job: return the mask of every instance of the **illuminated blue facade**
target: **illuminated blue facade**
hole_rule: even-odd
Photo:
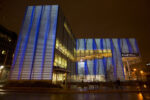
[[[21,32],[20,31],[19,37],[13,62],[11,72],[10,79],[15,80],[25,79],[30,80],[38,79],[39,80],[51,80],[52,78],[52,74],[54,55],[55,44],[56,30],[57,22],[58,10],[58,6],[56,5],[49,5],[45,6],[28,6],[26,12]]]
[[[26,11],[25,16],[22,27],[19,37],[15,52],[10,76],[10,80],[52,80],[53,82],[60,81],[64,81],[67,75],[68,80],[73,81],[79,81],[83,80],[88,81],[113,81],[119,79],[123,81],[127,79],[131,75],[127,73],[130,71],[130,67],[124,63],[123,57],[126,61],[126,58],[139,57],[139,50],[135,39],[131,38],[127,39],[128,38],[91,38],[87,39],[83,38],[75,40],[65,18],[62,13],[59,9],[58,5],[47,5],[45,6],[28,6]]]
[[[83,79],[86,81],[96,80],[97,81],[113,81],[117,79],[119,79],[123,81],[125,80],[125,69],[124,67],[122,58],[126,58],[123,56],[131,54],[136,57],[139,56],[139,53],[135,38],[130,38],[128,39],[124,38],[118,39],[120,38],[102,38],[98,39],[96,38],[92,39],[92,38],[90,39],[77,39],[76,43],[77,45],[76,50],[77,48],[77,52],[81,53],[76,55],[82,58],[81,59],[81,61],[78,61],[76,65],[76,74],[79,78],[77,79]],[[97,51],[101,51],[101,54],[106,54],[110,52],[111,52],[111,56],[104,56],[99,59],[99,58],[92,58],[92,54],[93,55],[99,55],[93,52],[97,52]],[[90,56],[85,53],[89,51],[89,52],[91,51],[91,55]],[[89,60],[84,58],[89,57],[91,56],[92,59]],[[130,56],[126,56],[126,57],[130,57],[131,58]],[[85,59],[84,62],[82,59]],[[93,50],[94,51],[92,52],[91,50]]]

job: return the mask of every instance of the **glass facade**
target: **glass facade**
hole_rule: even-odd
[[[57,21],[58,11],[58,6],[56,5],[51,5],[53,6],[48,5],[46,6],[28,6],[26,12],[23,24],[22,29],[19,35],[18,43],[16,49],[12,66],[10,78],[12,80],[19,80],[23,79],[30,80],[51,80],[52,78],[52,74],[54,55],[55,44],[56,32]]]
[[[119,78],[121,81],[132,79],[130,77],[130,71],[131,69],[128,63],[135,58],[137,62],[139,58],[139,52],[136,41],[134,38],[92,38],[80,38],[76,39],[73,35],[70,27],[62,13],[60,9],[57,5],[48,5],[44,6],[28,6],[27,9],[24,20],[21,32],[20,33],[13,61],[10,78],[12,80],[49,80],[54,83],[67,81],[71,81],[75,82],[80,81],[90,82],[97,81],[114,81]]]
[[[55,49],[54,55],[55,55],[54,57],[55,61],[54,59],[53,72],[53,77],[52,82],[55,83],[61,83],[67,80],[67,74],[68,76],[74,73],[75,72],[74,68],[75,70],[75,62],[74,64],[75,56],[74,56],[76,44],[75,41],[75,39],[71,31],[70,27],[67,23],[67,21],[63,15],[61,11],[62,10],[59,10],[58,17],[58,22],[59,22],[57,26],[56,40]]]
[[[76,43],[77,45],[77,49],[76,47],[77,52],[76,57],[76,70],[77,68],[76,73],[78,73],[74,76],[72,77],[75,77],[75,80],[82,81],[84,81],[83,80],[88,82],[91,81],[113,81],[117,79],[119,79],[122,81],[126,80],[127,78],[128,71],[125,70],[125,63],[126,61],[122,59],[133,58],[133,57],[138,58],[139,58],[139,54],[136,42],[137,41],[133,38],[125,39],[127,38],[120,38],[122,39],[116,38],[111,39],[109,38],[104,38],[96,39],[98,38],[90,39],[91,38],[87,39],[82,38],[84,39],[77,39]],[[129,55],[129,56],[124,57],[123,55]],[[132,55],[133,53],[133,56],[130,56],[130,53]]]

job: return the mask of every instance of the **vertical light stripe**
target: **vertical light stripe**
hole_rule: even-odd
[[[120,41],[120,37],[118,40],[118,45],[120,54],[118,55],[121,57],[118,57],[120,61],[122,69],[123,75],[123,76],[125,79],[124,68],[122,61],[121,52],[121,48],[120,44],[121,46]]]
[[[104,73],[106,79],[106,73],[107,75],[106,70],[106,58],[104,56],[102,60],[103,61]],[[100,42],[101,46],[100,44],[102,51],[104,48],[104,44],[103,46],[104,39],[102,39],[100,40],[101,44]]]
[[[19,80],[21,76],[21,72],[23,64],[25,52],[26,52],[26,48],[27,46],[30,33],[32,27],[33,19],[34,14],[35,6],[33,6],[31,18],[29,27],[28,28],[28,32],[26,33],[25,42],[24,40],[24,45],[23,52],[21,56],[21,60],[19,66],[18,79]]]
[[[21,43],[22,31],[24,27],[25,19],[27,15],[28,8],[27,6],[25,13],[25,15],[23,19],[23,22],[20,33],[19,32],[19,37],[17,43],[14,56],[13,61],[11,68],[10,76],[11,78],[12,72],[13,70],[18,56],[19,46],[20,48]]]
[[[122,53],[121,50],[121,46],[120,37],[118,40],[118,45],[120,53]]]
[[[40,26],[41,16],[42,18],[43,5],[41,8],[40,14],[38,16],[37,20],[37,24],[35,34],[34,44],[33,51],[32,61],[30,62],[32,62],[31,65],[30,76],[29,80],[30,79],[32,78],[32,74],[34,62],[36,51],[37,44],[39,32]]]
[[[87,64],[87,59],[84,64],[85,75],[88,75],[88,71]],[[84,50],[86,50],[86,46],[87,44],[86,39],[84,39]]]
[[[76,64],[76,75],[78,75],[78,62],[74,63]],[[76,50],[78,50],[78,39],[76,39]]]
[[[116,81],[117,77],[117,73],[116,70],[117,72],[116,65],[114,58],[115,60],[114,56],[115,58],[114,53],[114,47],[112,39],[110,39],[111,46],[112,54],[112,64],[114,68],[114,77]]]
[[[56,12],[57,10],[56,15],[54,21],[54,25],[52,30],[53,32],[52,31],[53,36],[52,34],[53,38],[52,36],[53,41],[53,45],[52,48],[53,46],[52,51],[52,61],[51,68],[52,66],[50,74],[50,76],[51,74],[50,79],[52,79],[52,75],[51,75],[53,71],[53,67],[54,57],[54,52],[55,48],[56,36],[57,25],[58,15],[58,7],[57,5],[57,9]]]
[[[93,62],[94,66],[93,64],[94,68],[93,66],[93,71],[94,75],[98,74],[96,72],[97,60],[98,59],[94,59]],[[94,50],[98,49],[96,47],[96,43],[94,38],[93,41],[93,50]]]
[[[140,55],[140,52],[137,44],[137,40],[135,39],[136,50],[139,55]]]
[[[50,21],[51,17],[50,19],[51,11],[51,6],[49,6],[50,8],[50,10],[47,15],[47,21],[45,33],[44,38],[44,42],[42,55],[42,59],[41,68],[40,75],[40,79],[42,79],[43,68],[44,66],[45,54],[47,42],[48,36],[50,25]]]
[[[126,39],[126,40],[128,47],[129,53],[133,53],[131,45],[128,39]]]

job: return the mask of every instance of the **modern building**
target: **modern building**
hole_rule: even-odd
[[[73,63],[70,61],[73,59],[74,55],[75,45],[75,41],[74,36],[70,33],[72,33],[67,22],[60,9],[57,5],[48,5],[46,6],[28,6],[26,12],[21,32],[20,33],[17,45],[13,62],[12,67],[10,78],[12,80],[52,80],[52,78],[55,83],[55,80],[65,80],[66,78],[66,73],[68,73],[67,66],[71,67]]]
[[[83,80],[88,82],[93,81],[113,81],[119,79],[123,81],[125,80],[129,80],[131,79],[130,76],[131,70],[130,66],[131,64],[140,62],[139,52],[136,41],[134,38],[93,38],[90,38],[86,39],[77,39],[76,44],[76,73],[71,79],[82,81]]]
[[[139,54],[139,50],[137,46],[136,40],[133,38],[129,39],[125,38],[119,39],[116,38],[112,39],[108,38],[104,39],[102,38],[76,39],[73,35],[70,27],[61,10],[58,5],[46,5],[44,6],[28,6],[25,15],[21,31],[19,37],[14,57],[10,76],[10,80],[48,80],[54,82],[54,83],[59,82],[70,81],[74,82],[85,81],[89,82],[94,81],[113,81],[119,79],[123,81],[131,79],[130,76],[130,64],[129,62],[133,60],[135,64],[140,59]]]
[[[13,56],[13,55],[15,48],[17,40],[17,36],[15,32],[10,31],[4,27],[5,26],[0,25],[0,81],[4,81],[6,80],[11,67]]]

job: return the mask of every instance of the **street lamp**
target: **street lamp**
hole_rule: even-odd
[[[4,68],[4,66],[2,64],[0,67],[0,70]]]
[[[140,73],[143,74],[144,73],[141,69]]]
[[[138,69],[134,68],[133,71],[136,71]]]
[[[140,70],[141,78],[143,81],[143,77],[144,71],[142,70]]]
[[[4,51],[3,49],[1,53],[3,54],[1,55],[3,55],[7,54],[6,53],[5,49]]]
[[[136,76],[136,80],[140,79],[139,78],[138,73],[138,71],[135,67],[133,70]]]
[[[0,67],[0,78],[1,80],[1,76],[3,71],[4,66],[2,64]]]

